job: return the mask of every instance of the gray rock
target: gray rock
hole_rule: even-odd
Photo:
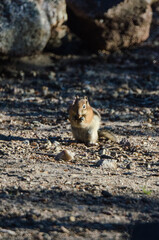
[[[47,16],[49,23],[51,27],[51,31],[49,40],[47,43],[46,48],[49,50],[60,47],[60,46],[62,43],[63,38],[68,34],[68,29],[65,24],[64,26],[63,23],[67,20],[66,5],[65,0],[43,0],[43,6],[42,6]]]
[[[44,49],[50,38],[52,38],[53,32],[56,27],[58,27],[65,21],[66,17],[65,3],[64,0],[30,0],[17,0],[13,1],[9,0],[2,0],[0,3],[0,55],[17,56],[23,56],[30,55],[41,52]]]
[[[61,227],[61,231],[68,234],[70,232],[66,227],[62,226]]]
[[[97,164],[98,167],[103,167],[101,168],[116,170],[117,168],[117,161],[116,160],[106,159],[102,159],[98,161]]]
[[[102,190],[101,194],[105,197],[108,198],[114,196],[112,194],[105,190]]]
[[[102,155],[106,154],[106,150],[103,148],[99,150],[99,154]]]
[[[134,169],[135,169],[136,165],[135,163],[131,162],[127,164],[126,168],[131,170]]]
[[[75,155],[75,154],[67,150],[63,150],[63,151],[58,154],[57,153],[56,160],[62,160],[69,161],[73,159]]]
[[[0,228],[0,232],[9,234],[10,235],[15,236],[16,234],[16,232],[8,229],[4,229]]]
[[[138,43],[147,39],[149,35],[149,31],[152,17],[152,10],[150,5],[151,1],[143,0],[118,0],[112,1],[98,0],[78,0],[80,1],[72,0],[66,0],[68,8],[68,23],[70,27],[75,33],[86,41],[92,49],[99,50],[113,51],[121,48],[125,48]]]

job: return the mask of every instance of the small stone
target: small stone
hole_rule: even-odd
[[[61,144],[57,141],[55,141],[53,142],[54,146],[59,146]]]
[[[118,157],[118,155],[116,151],[112,151],[111,154],[112,157]]]
[[[31,95],[34,95],[35,93],[35,89],[31,88],[26,91],[26,92]],[[37,121],[36,120],[36,122],[37,122]]]
[[[105,197],[108,197],[106,198],[112,197],[112,194],[105,190],[102,190],[101,194]]]
[[[149,117],[148,121],[151,125],[152,122],[152,119],[150,118]]]
[[[151,138],[153,137],[149,136],[148,135],[147,140],[151,141],[153,139]]]
[[[151,128],[152,126],[152,124],[150,123],[148,123],[146,124],[148,128]]]
[[[15,236],[16,234],[16,232],[8,229],[4,229],[0,228],[0,232],[9,234],[10,235]]]
[[[71,153],[71,152],[67,150],[63,150],[63,151],[58,154],[57,153],[56,159],[58,160],[62,160],[69,161],[73,159],[74,155],[74,153]]]
[[[110,110],[110,115],[114,114],[115,112],[115,110],[113,109]]]
[[[27,177],[24,179],[28,182],[30,182],[32,180],[28,177]]]
[[[31,142],[31,144],[30,145],[34,147],[38,147],[38,143],[36,142]]]
[[[144,115],[144,112],[143,111],[139,111],[140,116],[141,115]]]
[[[43,237],[43,233],[41,231],[36,237],[37,240],[43,240],[44,238]]]
[[[47,86],[43,86],[42,89],[43,95],[46,96],[48,95],[49,91],[48,87]]]
[[[126,167],[128,169],[134,169],[135,167],[135,163],[128,163]]]
[[[56,76],[56,73],[54,72],[50,72],[49,76],[47,77],[51,80],[55,80]]]
[[[87,70],[86,72],[87,76],[91,77],[95,75],[97,73],[95,71],[91,70]]]
[[[31,145],[30,144],[29,140],[25,140],[23,143],[27,145]]]
[[[142,89],[137,88],[135,89],[136,93],[140,95],[142,93]]]
[[[45,144],[44,145],[45,150],[46,149],[50,149],[52,145],[51,141],[47,140]]]
[[[102,159],[98,161],[97,164],[98,167],[103,167],[101,168],[116,170],[117,168],[117,161],[116,160],[104,159],[105,160]]]
[[[37,127],[39,127],[41,125],[39,121],[33,121],[33,125]]]
[[[61,231],[65,233],[69,233],[69,230],[63,226],[61,226]]]
[[[151,109],[147,108],[145,108],[144,111],[146,114],[151,115]]]
[[[149,163],[146,164],[147,169],[151,169],[151,164]]]
[[[37,76],[37,72],[35,71],[31,71],[31,75],[32,73],[33,77],[36,77]]]
[[[75,222],[76,218],[74,216],[70,216],[70,218],[69,218],[71,222]]]
[[[99,154],[101,155],[105,155],[106,153],[106,149],[103,148],[99,150]]]
[[[102,147],[99,151],[100,156],[101,155],[105,155],[109,153],[109,151],[107,149],[103,148]]]
[[[57,153],[61,151],[61,147],[59,146],[58,148],[58,146],[54,148],[54,151]]]
[[[114,91],[112,95],[114,98],[118,98],[119,95],[117,91],[116,91],[115,92]]]

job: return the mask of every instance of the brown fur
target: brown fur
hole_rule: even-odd
[[[83,118],[82,125],[84,125],[84,127],[88,126],[91,122],[93,118],[94,112],[93,114],[93,110],[88,101],[86,97],[82,99],[79,99],[77,96],[76,98],[72,105],[70,106],[69,111],[69,119],[71,123],[72,126],[81,127],[81,118]],[[84,104],[86,108],[83,108]]]
[[[85,97],[81,99],[78,97],[76,97],[76,98],[72,105],[70,106],[69,111],[69,119],[71,123],[72,131],[74,138],[78,141],[86,143],[94,143],[97,141],[98,137],[98,131],[100,124],[100,115],[97,110],[93,109],[90,105],[88,101],[87,97]]]
[[[87,97],[82,98],[76,97],[69,109],[69,118],[71,125],[73,135],[76,140],[80,142],[83,142],[87,144],[94,144],[98,140],[98,136],[110,139],[112,141],[116,141],[116,137],[106,129],[102,130],[99,130],[100,125],[101,117],[98,111],[90,106]]]

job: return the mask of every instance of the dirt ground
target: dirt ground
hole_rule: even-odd
[[[0,204],[0,239],[20,240],[25,239],[49,240],[54,239],[71,240],[92,239],[125,240],[130,239],[135,240],[158,239],[159,219],[159,88],[159,45],[156,39],[157,35],[159,39],[159,29],[152,28],[151,36],[149,40],[138,47],[107,56],[103,53],[95,54],[84,53],[80,54],[59,55],[51,53],[46,53],[42,55],[18,60],[1,59],[0,72]],[[117,139],[116,143],[106,140],[100,140],[98,145],[88,147],[83,144],[73,141],[67,111],[69,105],[76,95],[87,95],[92,106],[98,109],[102,116],[102,126],[106,127],[116,135]],[[64,149],[70,150],[76,156],[70,161],[56,160],[56,155]],[[115,166],[99,166],[98,160],[115,162]],[[153,23],[158,24],[157,17]]]

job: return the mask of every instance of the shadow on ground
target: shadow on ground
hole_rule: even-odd
[[[33,229],[37,229],[44,232],[55,231],[61,231],[61,225],[72,231],[77,233],[79,228],[83,228],[84,232],[87,228],[91,231],[95,230],[102,231],[108,231],[129,232],[132,236],[131,240],[151,240],[149,239],[157,240],[159,235],[159,223],[155,222],[153,223],[140,223],[139,221],[127,224],[122,222],[116,223],[110,222],[105,219],[105,223],[99,222],[89,218],[85,215],[84,210],[78,211],[79,206],[82,206],[83,210],[87,208],[87,212],[89,215],[89,211],[94,212],[94,214],[100,214],[106,207],[108,212],[110,207],[114,207],[126,211],[131,210],[131,212],[149,213],[151,215],[158,209],[159,203],[158,199],[151,200],[147,197],[140,197],[136,198],[127,196],[112,196],[106,197],[101,194],[101,196],[95,196],[89,193],[85,193],[66,191],[62,191],[62,189],[56,187],[51,190],[45,189],[41,191],[36,191],[24,190],[20,188],[17,189],[13,188],[9,188],[3,189],[0,193],[0,201],[12,202],[15,207],[21,207],[21,213],[19,216],[14,213],[1,214],[0,219],[0,227],[12,229],[16,228]],[[66,215],[65,217],[59,217],[55,219],[53,213],[52,218],[42,217],[42,213],[47,209],[51,209],[55,212],[60,210],[65,211]],[[78,215],[73,222],[69,219],[70,213],[73,209],[77,209]],[[34,214],[31,209],[37,209],[40,208],[40,212],[38,214]],[[30,205],[29,211],[25,206]],[[156,213],[156,221],[158,217]]]

